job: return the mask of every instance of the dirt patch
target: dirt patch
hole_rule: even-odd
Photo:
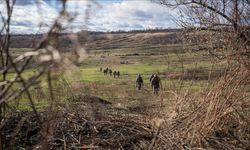
[[[104,105],[104,106],[112,104],[112,103],[108,101],[98,97],[92,95],[84,94],[80,94],[78,95],[74,95],[71,97],[67,98],[68,101],[73,102],[80,102],[90,104]]]

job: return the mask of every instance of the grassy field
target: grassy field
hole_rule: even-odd
[[[138,105],[142,102],[155,100],[156,103],[162,99],[166,105],[171,99],[171,95],[169,95],[169,91],[185,92],[196,92],[205,88],[209,88],[213,81],[221,75],[226,66],[226,62],[218,61],[212,57],[205,51],[190,51],[188,45],[186,52],[184,47],[178,44],[170,44],[168,45],[156,45],[147,47],[146,45],[138,45],[133,48],[129,48],[97,50],[90,50],[85,60],[79,66],[65,66],[67,69],[62,72],[55,72],[56,79],[53,83],[54,87],[54,93],[58,101],[65,102],[66,99],[74,94],[91,94],[103,98],[116,104],[128,105],[128,107]],[[41,109],[48,105],[48,92],[46,79],[44,78],[37,88],[32,89],[32,95],[37,108]],[[159,97],[153,97],[149,83],[149,79],[152,73],[156,73],[160,74],[162,86]],[[111,76],[104,76],[102,72],[99,71],[100,67],[104,68],[108,67],[115,71],[120,71],[121,75],[120,78],[114,78]],[[16,102],[12,102],[14,107],[19,107],[20,110],[29,109],[29,103],[25,95],[21,97],[21,101]],[[135,83],[136,76],[140,73],[144,80],[144,88],[140,91],[136,90]],[[23,74],[26,79],[37,70],[31,69]],[[19,54],[24,52],[28,49],[11,49]],[[14,77],[10,73],[9,78]]]

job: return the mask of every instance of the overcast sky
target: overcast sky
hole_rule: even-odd
[[[155,3],[150,2],[150,0],[98,0],[94,1],[82,0],[69,0],[67,4],[67,9],[72,15],[76,15],[75,20],[67,27],[67,31],[71,31],[76,32],[81,30],[104,31],[131,30],[136,30],[154,28],[176,28],[177,26],[174,21],[174,19],[177,15],[176,10],[171,9],[160,5]],[[46,32],[53,23],[54,19],[58,17],[58,12],[61,7],[59,0],[17,0],[14,10],[11,23],[11,32],[16,33],[25,34]],[[5,0],[0,0],[0,10],[5,17],[6,12],[5,7],[3,1]],[[0,21],[0,27],[2,24]]]

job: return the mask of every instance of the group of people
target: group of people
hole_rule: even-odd
[[[149,79],[151,87],[153,91],[153,95],[158,96],[158,94],[160,87],[161,83],[160,81],[160,77],[156,74],[152,74]],[[108,68],[103,69],[101,66],[99,71],[104,73],[105,77],[107,75],[113,76],[115,78],[119,78],[120,76],[120,71],[112,71],[112,69],[107,67]],[[138,74],[137,78],[136,79],[136,86],[138,90],[142,90],[141,89],[143,85],[143,79],[141,75],[142,74]]]
[[[100,67],[100,72],[103,72],[105,76],[108,75],[113,76],[115,79],[116,77],[119,78],[120,76],[120,71],[112,71],[112,69],[107,67],[108,68],[102,69],[104,68]]]
[[[161,82],[160,81],[160,77],[156,74],[152,74],[149,79],[152,90],[153,90],[153,94],[156,96],[158,96],[159,89],[160,89]],[[137,78],[136,79],[136,86],[138,90],[142,90],[141,89],[143,85],[143,79],[141,75],[142,74],[138,74]]]

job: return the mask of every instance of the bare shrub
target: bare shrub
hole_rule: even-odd
[[[221,78],[217,84],[216,82],[211,90],[198,93],[194,95],[187,93],[176,97],[176,101],[172,109],[171,113],[166,116],[165,124],[162,128],[160,135],[162,143],[158,143],[156,147],[163,144],[165,148],[178,149],[184,147],[187,149],[195,147],[229,149],[237,149],[235,148],[247,149],[249,145],[250,132],[249,125],[249,108],[250,106],[244,89],[246,84],[249,84],[249,71],[238,67],[237,69],[229,71],[226,75]]]
[[[246,1],[233,0],[229,1],[219,0],[203,0],[177,1],[155,0],[164,5],[172,7],[179,7],[183,15],[183,20],[178,21],[185,29],[182,37],[184,42],[195,46],[199,49],[204,49],[220,61],[227,61],[228,65],[225,73],[220,79],[216,80],[210,90],[206,89],[199,93],[193,94],[187,93],[175,93],[176,100],[170,114],[165,116],[165,122],[158,137],[160,142],[155,144],[155,148],[178,149],[191,149],[195,148],[216,149],[249,149],[250,142],[249,115],[249,94],[246,92],[249,85],[249,78],[250,74],[249,69],[250,65],[249,52],[249,22],[250,2]]]
[[[86,104],[70,103],[72,107],[59,103],[62,97],[70,97],[84,99],[81,95],[75,95],[72,91],[82,92],[76,87],[72,88],[64,79],[61,83],[58,74],[62,73],[68,68],[75,68],[75,64],[84,60],[86,51],[79,41],[79,36],[75,34],[66,34],[73,44],[72,53],[63,53],[59,46],[60,37],[75,18],[67,10],[66,6],[67,0],[61,0],[62,6],[59,15],[48,32],[34,49],[17,56],[13,56],[9,48],[11,35],[10,30],[10,23],[16,0],[5,0],[6,10],[5,18],[0,9],[0,14],[3,25],[0,31],[0,70],[1,74],[0,89],[0,112],[1,130],[13,119],[15,123],[12,129],[11,138],[15,138],[23,126],[35,127],[35,132],[40,134],[39,142],[34,142],[38,147],[31,144],[31,148],[47,149],[51,148],[78,148],[84,144],[88,144],[85,148],[99,148],[104,145],[108,148],[124,148],[175,149],[208,148],[219,149],[249,149],[250,134],[249,123],[249,97],[246,93],[246,87],[249,83],[249,68],[250,64],[249,53],[249,15],[250,4],[248,0],[241,1],[237,0],[184,0],[177,1],[153,0],[164,5],[172,7],[179,7],[185,14],[178,22],[184,28],[182,38],[185,44],[193,46],[200,50],[206,50],[219,60],[228,61],[227,71],[219,80],[215,82],[212,88],[206,89],[199,93],[191,94],[188,91],[184,93],[172,92],[175,96],[174,102],[170,112],[161,119],[154,118],[152,125],[135,121],[129,117],[110,118],[106,116],[106,110],[99,112],[93,103],[90,108],[85,108]],[[13,113],[17,110],[6,111],[10,102],[17,100],[22,97],[27,98],[35,115],[24,114],[17,117],[18,119],[7,118],[9,114]],[[48,102],[48,108],[42,113],[37,111],[32,94],[33,91],[43,93],[35,88],[40,86],[44,78],[46,82],[45,96],[41,94]],[[17,146],[12,139],[7,146],[1,135],[0,143],[1,149]],[[25,71],[36,68],[27,79],[23,76]],[[85,137],[89,137],[89,141],[83,141],[82,133],[88,132]],[[106,119],[98,122],[101,117]],[[31,121],[35,122],[39,125],[34,125]],[[94,84],[90,87],[96,89]],[[113,137],[119,137],[116,141]],[[114,94],[112,90],[110,97]],[[140,104],[144,106],[144,101]],[[95,144],[100,146],[91,146]]]
[[[31,50],[18,55],[13,55],[13,54],[10,48],[10,42],[11,36],[10,29],[13,10],[14,12],[16,0],[5,0],[0,3],[5,6],[5,10],[0,10],[1,23],[2,21],[0,32],[0,70],[1,74],[0,85],[0,114],[1,128],[5,126],[6,117],[19,110],[13,109],[9,109],[12,101],[18,102],[22,98],[28,99],[29,105],[35,114],[36,120],[41,131],[42,141],[41,141],[43,149],[48,149],[48,141],[51,135],[51,128],[53,124],[51,120],[55,118],[52,112],[56,107],[56,104],[61,97],[57,95],[56,88],[54,90],[55,83],[58,77],[57,73],[62,73],[64,69],[68,67],[73,68],[74,65],[84,59],[86,52],[83,47],[79,44],[78,36],[74,34],[66,34],[74,44],[75,48],[72,53],[67,55],[62,53],[61,49],[58,49],[60,35],[67,29],[74,20],[76,16],[71,13],[69,13],[66,7],[67,0],[63,0],[60,2],[62,7],[57,18],[55,19],[48,32],[42,36],[38,44]],[[45,101],[49,103],[48,110],[48,114],[51,112],[46,118],[42,117],[35,106],[33,96],[33,92],[39,92],[36,87],[40,87],[44,80],[46,80],[47,89],[44,88],[46,95],[43,95]],[[1,135],[0,142],[1,149],[7,148],[2,137]],[[22,118],[20,124],[15,127],[15,132],[18,133],[23,123]],[[27,79],[25,72],[31,72]],[[36,1],[36,4],[39,10],[39,1]],[[17,134],[12,134],[13,140]],[[90,1],[90,5],[95,4]],[[23,119],[27,118],[24,114]],[[9,148],[12,148],[11,144]],[[31,71],[33,69],[36,71]]]

